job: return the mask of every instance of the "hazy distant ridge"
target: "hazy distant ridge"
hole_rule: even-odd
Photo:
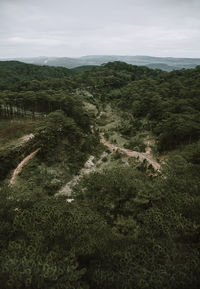
[[[121,61],[125,62],[129,64],[138,65],[142,65],[147,66],[151,68],[157,68],[169,71],[177,69],[188,68],[193,68],[200,64],[200,58],[182,58],[162,57],[140,56],[134,56],[102,55],[91,55],[87,56],[83,56],[78,58],[62,57],[49,57],[41,56],[43,57],[21,58],[17,58],[1,59],[4,60],[16,60],[28,63],[40,65],[56,66],[60,66],[68,68],[74,68],[79,66],[92,65],[100,65],[104,63],[115,61]]]

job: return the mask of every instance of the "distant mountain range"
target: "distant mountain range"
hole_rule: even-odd
[[[110,62],[116,61],[120,61],[125,62],[129,64],[136,65],[140,65],[146,66],[150,68],[154,68],[161,69],[166,71],[170,71],[185,68],[193,68],[200,64],[200,58],[184,58],[162,57],[140,56],[129,56],[107,55],[90,55],[88,56],[84,56],[76,58],[64,57],[49,57],[41,56],[43,57],[20,58],[14,58],[0,59],[1,60],[16,60],[27,63],[32,64],[54,66],[59,66],[69,68],[73,68],[82,66],[95,65],[99,65]]]

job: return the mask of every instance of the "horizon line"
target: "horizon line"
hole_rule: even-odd
[[[3,57],[0,56],[0,59],[17,59],[24,58],[22,59],[35,58],[66,58],[77,59],[85,57],[143,57],[160,58],[166,58],[171,59],[175,58],[182,59],[200,59],[200,57],[185,57],[167,56],[161,56],[143,55],[129,55],[123,54],[125,55],[117,54],[86,54],[88,55],[76,56],[47,56],[43,55],[35,56],[23,56]]]

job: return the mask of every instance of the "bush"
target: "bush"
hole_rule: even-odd
[[[141,152],[145,152],[145,149],[146,147],[144,143],[140,138],[136,137],[132,138],[131,139],[126,145],[125,143],[125,146],[128,150],[129,149]]]
[[[122,155],[122,153],[118,150],[115,152],[114,153],[112,157],[115,161],[116,160],[121,159]]]
[[[108,158],[106,156],[102,158],[103,163],[104,162],[107,162],[108,160]]]

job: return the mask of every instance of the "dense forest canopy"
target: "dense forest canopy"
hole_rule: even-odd
[[[1,144],[0,155],[0,280],[1,288],[18,289],[56,289],[134,289],[199,289],[200,279],[200,77],[200,67],[170,72],[118,62],[104,64],[99,67],[84,67],[73,70],[63,68],[31,65],[13,61],[0,63],[0,111],[1,125],[0,140]],[[138,159],[130,159],[117,149],[112,152],[102,144],[102,135],[117,148],[123,144],[129,153],[133,150],[156,161],[162,168],[157,171],[144,160],[141,164]],[[16,184],[11,186],[9,182],[13,171],[25,157],[36,150],[37,154],[26,166],[19,175]],[[59,194],[62,188],[75,177],[76,181],[69,194]],[[30,133],[34,135],[26,142],[19,145],[19,138]],[[85,166],[88,160],[96,160],[92,170]],[[146,150],[145,137],[148,137],[148,148],[152,145],[150,155]]]

